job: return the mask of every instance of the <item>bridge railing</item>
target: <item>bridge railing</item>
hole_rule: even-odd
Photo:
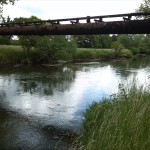
[[[81,22],[79,21],[85,21],[87,23],[91,23],[93,19],[94,20],[93,22],[97,23],[104,22],[104,20],[102,19],[109,18],[116,18],[121,17],[123,21],[129,21],[133,18],[131,17],[143,17],[143,16],[145,17],[150,16],[150,13],[129,13],[125,14],[120,14],[110,15],[96,16],[92,16],[82,17],[74,18],[58,19],[50,20],[36,21],[20,22],[19,23],[13,22],[0,23],[0,27],[5,27],[22,26],[27,26],[36,25],[34,26],[38,25],[47,24],[53,25],[60,24],[64,22],[69,22],[71,24],[76,24]]]

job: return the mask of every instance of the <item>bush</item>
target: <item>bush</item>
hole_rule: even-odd
[[[0,36],[0,45],[10,45],[10,38],[8,37]]]
[[[122,49],[124,49],[123,45],[119,42],[117,41],[112,43],[112,48],[114,49],[114,53],[115,57],[119,57]]]
[[[140,53],[140,52],[139,48],[133,47],[130,49],[133,55],[134,54],[135,55]]]
[[[76,50],[76,46],[73,40],[70,39],[70,41],[65,37],[67,36],[51,36],[53,37],[48,36],[44,36],[44,37],[41,38],[40,36],[37,40],[37,42],[35,48],[36,52],[37,50],[38,60],[39,62],[43,62],[47,63],[61,59],[64,60],[68,59],[72,59],[74,54]]]
[[[127,49],[123,49],[122,51],[121,49],[120,56],[120,57],[131,58],[133,55],[131,51]]]

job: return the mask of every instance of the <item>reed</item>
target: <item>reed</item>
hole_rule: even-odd
[[[84,114],[85,119],[83,123],[83,128],[79,140],[81,144],[79,149],[86,150],[148,150],[150,147],[150,85],[146,86],[148,87],[142,86],[138,87],[136,83],[129,86],[119,85],[119,92],[115,95],[114,95],[107,99],[103,99],[100,103],[94,103],[88,108]]]

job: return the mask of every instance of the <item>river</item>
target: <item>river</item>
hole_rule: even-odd
[[[118,91],[118,83],[126,83],[131,81],[136,78],[138,84],[145,84],[149,82],[150,70],[150,57],[138,57],[132,60],[108,62],[95,62],[75,63],[71,63],[55,67],[28,66],[19,68],[15,68],[1,67],[0,70],[0,149],[67,149],[71,149],[71,144],[66,140],[68,136],[74,132],[78,134],[82,126],[83,117],[83,113],[88,106],[95,101],[101,101],[103,97],[108,97]]]

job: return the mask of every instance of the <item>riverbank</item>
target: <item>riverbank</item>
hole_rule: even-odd
[[[59,60],[55,60],[49,63],[46,64],[45,62],[39,61],[38,58],[39,58],[36,52],[33,48],[27,55],[25,52],[22,48],[21,46],[1,45],[0,48],[0,66],[3,66],[11,64],[11,65],[16,67],[16,63],[18,67],[19,66],[21,66],[17,64],[45,64],[49,66],[58,66],[65,63],[64,62],[64,61],[68,62],[68,59],[67,61],[66,57],[60,62]],[[87,48],[89,49],[83,48],[77,48],[76,52],[74,54],[72,59],[69,58],[69,62],[72,61],[76,62],[81,61],[100,61],[107,60],[105,61],[125,59],[133,58],[136,55],[133,55],[131,51],[127,49],[120,50],[120,51],[116,53],[116,51],[112,49],[93,49]]]
[[[149,149],[150,143],[150,114],[150,93],[149,84],[147,87],[141,86],[139,87],[134,83],[130,86],[119,85],[119,92],[111,97],[107,99],[103,99],[100,103],[94,103],[88,108],[84,114],[85,119],[83,123],[83,127],[80,138],[80,144],[81,149],[88,150],[98,150],[96,149],[103,150],[124,150],[122,149],[128,150],[132,149],[133,150],[141,149],[145,150]]]

